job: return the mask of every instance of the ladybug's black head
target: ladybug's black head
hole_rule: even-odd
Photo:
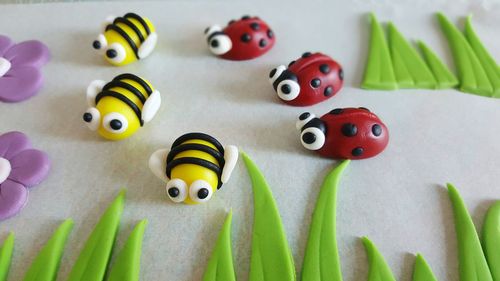
[[[301,131],[301,142],[304,147],[309,150],[319,150],[324,146],[326,138],[326,127],[324,122],[313,114],[308,112],[305,112],[299,116],[299,118],[296,123],[297,129]]]
[[[287,69],[283,64],[272,70],[269,75],[269,80],[277,94],[279,98],[285,101],[289,101],[293,100],[297,98],[300,92],[300,86],[298,83],[298,79],[296,75],[292,72]]]
[[[212,26],[208,27],[204,31],[209,48],[212,53],[216,55],[222,55],[228,52],[232,47],[232,42],[230,38],[222,31],[221,27],[217,25]]]

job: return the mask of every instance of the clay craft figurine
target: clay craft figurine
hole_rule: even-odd
[[[155,175],[166,183],[166,188],[168,196],[171,200],[177,203],[182,202],[189,204],[194,204],[207,202],[212,196],[215,191],[221,188],[222,184],[226,183],[229,179],[238,159],[238,151],[237,147],[230,145],[223,147],[216,139],[209,135],[202,133],[189,133],[181,136],[175,140],[170,149],[162,149],[158,150],[151,155],[149,162],[149,166],[151,170]]]
[[[295,106],[306,106],[315,104],[323,101],[333,96],[342,88],[344,76],[342,67],[335,61],[328,56],[320,53],[314,53],[306,52],[300,58],[289,63],[288,68],[283,65],[279,66],[271,71],[269,75],[269,80],[279,98],[287,104]]]
[[[363,159],[375,156],[383,151],[387,146],[389,139],[388,129],[376,115],[365,108],[337,108],[319,118],[308,112],[301,114],[296,124],[297,129],[301,132],[301,143],[306,149],[316,151],[321,155],[325,157],[337,159]]]
[[[102,53],[107,61],[111,64],[118,66],[126,65],[140,59],[145,58],[151,54],[155,47],[157,42],[157,35],[154,27],[150,20],[133,13],[128,13],[121,17],[109,16],[104,23],[104,32],[98,35],[97,39],[93,41],[92,45],[94,49]]]
[[[248,60],[259,57],[269,51],[275,43],[275,37],[274,33],[266,23],[257,17],[244,16],[239,20],[231,20],[224,29],[217,25],[210,26],[204,30],[209,49],[212,53],[225,59],[232,60]]]
[[[103,137],[110,140],[120,140],[128,137],[135,133],[138,128],[151,121],[157,112],[161,104],[161,99],[160,92],[154,89],[148,81],[132,74],[122,74],[115,77],[111,82],[107,83],[101,80],[96,80],[91,82],[87,89],[87,102],[90,107],[83,115],[83,120],[91,130],[96,131]]]

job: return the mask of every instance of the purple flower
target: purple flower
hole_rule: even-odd
[[[9,37],[0,35],[0,101],[7,102],[17,102],[25,100],[33,96],[39,91],[43,84],[43,79],[40,68],[49,61],[50,55],[48,48],[41,42],[33,40],[14,44]]]
[[[6,219],[16,214],[26,205],[28,198],[28,188],[38,184],[47,176],[50,168],[50,161],[46,153],[32,148],[30,141],[22,132],[8,132],[0,136],[0,220]]]

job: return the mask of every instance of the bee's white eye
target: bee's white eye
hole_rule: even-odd
[[[115,63],[121,63],[126,57],[126,52],[124,48],[121,44],[117,43],[113,43],[107,49],[105,54],[108,59]]]
[[[325,142],[325,136],[323,132],[318,128],[314,127],[311,127],[304,129],[301,134],[301,142],[304,147],[309,150],[318,150],[323,147],[323,146]]]
[[[170,199],[174,202],[179,203],[185,201],[188,195],[187,189],[187,185],[183,180],[179,179],[172,179],[167,183],[166,188],[167,194]]]
[[[106,49],[107,45],[107,41],[104,35],[103,34],[99,34],[97,38],[93,41],[92,45],[94,49],[98,50],[102,50]]]
[[[280,82],[277,87],[277,93],[280,99],[287,101],[290,101],[296,99],[300,92],[300,87],[298,83],[292,80],[287,79]]]
[[[95,108],[94,107],[87,109],[87,110],[83,115],[83,119],[86,123],[89,129],[93,130],[94,131],[98,129],[100,122],[100,112]]]
[[[226,35],[222,33],[220,33],[213,36],[211,36],[208,42],[210,51],[214,54],[217,55],[222,55],[228,52],[232,47],[232,43],[230,38]]]
[[[190,187],[189,194],[191,200],[197,203],[202,203],[208,201],[212,196],[212,192],[213,194],[212,188],[209,183],[203,180],[197,180],[192,183]]]
[[[128,122],[126,118],[121,114],[119,113],[114,112],[107,114],[103,119],[103,126],[108,132],[118,134],[123,133],[128,127]]]
[[[269,80],[272,85],[286,69],[287,68],[283,65],[281,65],[277,67],[270,71],[269,76]]]

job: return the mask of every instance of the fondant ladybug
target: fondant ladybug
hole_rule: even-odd
[[[314,150],[323,156],[336,159],[362,159],[372,157],[382,152],[388,144],[389,138],[388,129],[384,124],[376,115],[365,108],[337,108],[319,118],[308,112],[301,114],[296,124],[297,129],[301,131],[301,141],[303,146],[309,150]]]
[[[210,51],[216,55],[229,60],[249,60],[260,56],[264,54],[272,48],[275,42],[275,37],[273,32],[266,23],[257,17],[243,16],[239,21],[231,20],[223,31],[220,26],[214,25],[205,29],[205,34]]]
[[[314,53],[306,52],[298,59],[289,63],[288,68],[283,65],[279,66],[271,71],[269,75],[269,80],[277,94],[279,98],[289,105],[300,106],[312,105],[323,101],[335,95],[341,88],[343,84],[343,72],[342,68],[338,63],[328,56],[320,53]]]

